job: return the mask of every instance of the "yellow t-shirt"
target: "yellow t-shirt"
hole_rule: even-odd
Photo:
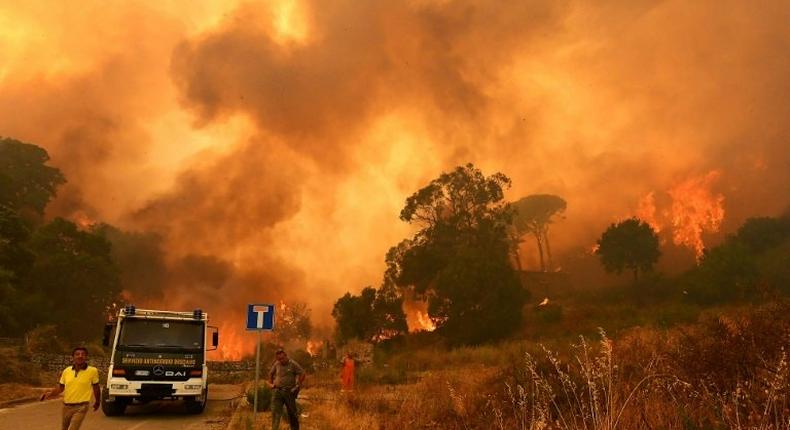
[[[59,383],[65,387],[64,392],[64,403],[75,403],[90,402],[92,395],[92,384],[99,384],[99,373],[97,368],[90,366],[76,373],[72,365],[64,369],[61,375]]]

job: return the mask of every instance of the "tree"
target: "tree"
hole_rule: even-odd
[[[470,163],[448,173],[444,173],[408,198],[400,216],[403,221],[417,225],[420,229],[413,238],[402,242],[388,251],[386,278],[402,289],[409,289],[419,298],[427,299],[429,315],[437,326],[437,333],[443,334],[451,343],[479,343],[507,336],[520,325],[521,311],[525,296],[515,272],[509,263],[510,241],[508,233],[512,220],[510,207],[504,200],[504,188],[510,187],[510,179],[499,172],[487,177]]]
[[[790,218],[786,217],[781,218],[759,217],[747,219],[743,225],[737,231],[735,238],[746,246],[753,252],[758,254],[783,243],[790,234]]]
[[[56,187],[66,181],[59,170],[45,165],[49,158],[47,152],[42,148],[7,138],[0,138],[0,315],[0,333],[7,335],[18,335],[31,325],[31,315],[42,309],[42,295],[21,290],[21,283],[31,272],[36,256],[28,244],[32,229],[39,221],[46,205],[55,194]]]
[[[700,303],[709,304],[717,302],[748,299],[754,297],[758,292],[756,286],[760,275],[754,255],[748,246],[737,240],[730,238],[720,245],[705,251],[698,265],[686,274],[684,281],[686,289],[690,298]]]
[[[333,308],[332,315],[336,322],[336,335],[341,344],[353,339],[376,342],[405,333],[407,329],[405,316],[402,310],[402,299],[395,289],[385,284],[378,290],[370,286],[363,289],[358,296],[347,293],[336,302]]]
[[[644,272],[652,270],[652,266],[656,263],[660,255],[658,237],[650,225],[634,217],[610,226],[597,242],[598,247],[595,253],[599,256],[606,271],[620,273],[625,269],[633,271],[634,283],[638,282],[638,275],[640,271]]]
[[[0,143],[0,203],[4,204],[16,211],[31,210],[39,215],[43,214],[44,209],[55,194],[57,186],[65,183],[65,179],[60,171],[56,168],[44,165],[49,160],[49,156],[45,150],[37,146],[8,138],[1,138]]]
[[[18,309],[17,304],[16,289],[12,281],[14,277],[13,273],[0,267],[0,336],[8,336],[17,334],[19,328]]]
[[[61,218],[57,218],[50,223],[39,228],[33,235],[30,241],[31,250],[37,255],[30,273],[22,283],[24,294],[35,298],[40,305],[30,312],[37,314],[27,320],[57,324],[60,332],[68,339],[81,340],[93,338],[98,333],[98,329],[107,318],[107,310],[112,303],[119,300],[120,286],[118,271],[111,257],[111,245],[105,237],[93,231],[82,231],[73,223]]]
[[[408,328],[405,314],[403,310],[403,297],[398,291],[394,284],[385,281],[383,285],[376,291],[376,295],[373,306],[374,323],[373,338],[376,341],[392,338],[408,332]]]
[[[373,304],[375,297],[375,289],[371,287],[365,287],[358,297],[347,292],[344,296],[337,300],[333,307],[332,315],[336,323],[336,334],[338,339],[341,343],[351,339],[367,340],[370,328],[373,321]]]
[[[18,279],[29,271],[33,263],[35,257],[31,251],[27,247],[26,243],[30,236],[30,230],[18,214],[9,206],[0,204],[0,270],[4,269],[13,274],[15,279]]]
[[[295,302],[288,305],[281,305],[277,318],[276,329],[273,333],[275,337],[275,342],[280,345],[284,345],[288,342],[294,341],[305,342],[309,339],[312,332],[311,311],[305,303],[299,302]]]
[[[532,234],[536,241],[540,258],[541,272],[552,268],[552,259],[548,236],[549,226],[558,215],[565,211],[567,204],[565,200],[558,196],[546,194],[538,194],[525,197],[513,203],[515,213],[513,225],[518,239],[528,233]],[[520,266],[520,260],[516,252],[516,261]],[[547,258],[548,264],[544,261],[544,251]]]

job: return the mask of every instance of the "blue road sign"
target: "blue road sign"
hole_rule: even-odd
[[[274,322],[275,306],[271,304],[248,304],[247,311],[246,329],[249,331],[272,331],[274,328]]]

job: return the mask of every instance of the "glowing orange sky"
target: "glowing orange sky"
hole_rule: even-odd
[[[117,3],[86,1],[77,3],[0,0],[0,134],[44,146],[70,181],[51,208],[50,215],[85,216],[132,230],[155,231],[164,237],[169,262],[190,255],[209,255],[235,270],[215,286],[198,288],[189,300],[210,300],[228,316],[247,300],[288,297],[310,302],[321,320],[341,293],[380,283],[385,251],[411,232],[397,217],[406,197],[442,171],[470,160],[487,173],[502,171],[513,179],[510,199],[533,193],[556,193],[569,201],[565,220],[551,231],[556,255],[575,246],[589,246],[609,222],[635,213],[648,192],[664,193],[681,183],[717,171],[714,191],[725,196],[724,229],[732,229],[748,215],[776,215],[787,208],[790,65],[790,4],[784,1],[557,2],[553,1],[495,2],[409,0],[385,2],[294,0],[275,2],[184,1]],[[172,289],[171,299],[194,287],[185,283]],[[527,241],[523,250],[528,259],[533,249]]]

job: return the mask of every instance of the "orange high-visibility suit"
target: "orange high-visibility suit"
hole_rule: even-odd
[[[341,382],[342,390],[353,390],[354,386],[355,368],[355,361],[351,356],[346,356],[343,362],[343,366],[341,372]]]

